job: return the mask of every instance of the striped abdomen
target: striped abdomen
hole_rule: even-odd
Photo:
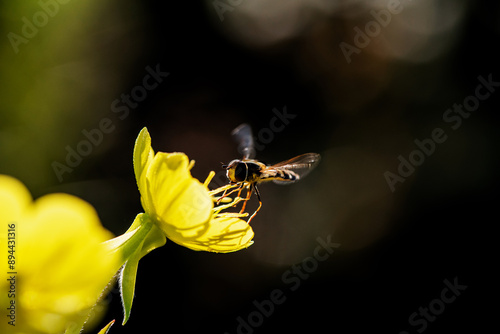
[[[285,183],[298,181],[301,177],[296,173],[290,170],[277,168],[274,168],[270,167],[272,168],[267,168],[261,171],[261,177],[262,181],[272,180],[275,181],[281,181]]]

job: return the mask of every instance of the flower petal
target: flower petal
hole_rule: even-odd
[[[18,250],[19,258],[23,258],[18,271],[23,277],[23,292],[19,301],[28,308],[62,314],[71,314],[93,306],[106,285],[119,268],[121,263],[119,254],[110,254],[108,249],[102,242],[111,237],[111,233],[103,228],[95,211],[91,205],[78,198],[64,194],[51,194],[37,200],[19,225],[19,245]]]
[[[172,153],[168,154],[159,152],[156,155],[148,170],[147,175],[148,187],[150,202],[149,207],[153,209],[147,213],[160,224],[160,228],[166,232],[165,225],[171,225],[180,230],[189,230],[205,223],[210,217],[213,204],[206,188],[198,181],[191,176],[189,169],[189,161],[186,155],[182,153]]]
[[[23,184],[14,178],[0,175],[0,221],[6,224],[15,224],[15,255],[16,261],[14,270],[19,278],[16,294],[19,315],[24,319],[19,325],[19,332],[62,332],[69,323],[82,324],[91,308],[96,302],[110,280],[122,264],[119,252],[113,252],[102,242],[111,237],[111,233],[102,227],[96,212],[90,204],[74,196],[63,194],[54,194],[45,196],[33,202],[30,194]],[[0,290],[3,291],[8,281],[0,281]],[[4,307],[7,300],[0,298],[0,306]],[[3,229],[0,233],[2,245],[5,234]],[[0,332],[3,328],[3,322],[0,326]]]
[[[199,251],[205,251],[225,253],[237,251],[248,247],[253,244],[254,233],[250,225],[240,219],[232,217],[220,217],[211,220],[206,226],[206,230],[202,234],[192,238],[187,238],[177,239],[177,236],[168,236],[171,240],[188,248]]]
[[[5,175],[0,175],[0,222],[2,222],[2,226],[7,226],[6,224],[19,221],[24,211],[32,202],[32,197],[28,190],[23,183],[12,177]]]
[[[18,238],[18,233],[19,223],[22,218],[23,212],[31,205],[32,201],[31,195],[25,186],[21,182],[14,178],[6,175],[0,175],[0,244],[5,251],[5,257],[0,263],[0,267],[3,273],[11,272],[14,269],[9,267],[9,260],[6,255],[10,254],[17,257],[15,253],[17,244],[12,242],[17,242],[16,239],[8,241],[7,232],[15,233],[9,236],[10,237]],[[0,292],[3,294],[8,283],[5,279],[0,282]],[[0,296],[0,306],[5,306],[1,301],[8,300],[2,298]],[[3,328],[0,324],[0,333]],[[12,251],[9,253],[6,251]]]

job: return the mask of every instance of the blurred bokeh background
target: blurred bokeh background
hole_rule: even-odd
[[[445,0],[350,0],[259,0],[181,1],[40,1],[0,1],[0,173],[12,175],[24,182],[36,197],[55,191],[78,195],[95,206],[105,227],[117,234],[123,234],[141,208],[132,167],[132,149],[139,130],[147,125],[156,151],[182,151],[197,162],[192,174],[203,181],[211,170],[219,172],[212,186],[222,185],[221,163],[240,157],[229,132],[244,121],[252,125],[258,142],[257,158],[271,164],[311,151],[322,154],[321,164],[304,180],[292,186],[261,185],[263,208],[252,222],[256,243],[245,251],[224,255],[193,252],[170,242],[140,261],[134,306],[127,326],[115,325],[110,333],[137,333],[140,328],[171,333],[273,333],[302,329],[310,332],[353,333],[376,332],[443,333],[466,328],[479,332],[485,329],[497,312],[483,302],[494,294],[494,228],[497,223],[499,87],[500,6],[487,1]],[[410,315],[440,298],[444,279],[455,280],[468,288],[425,326],[408,323]],[[406,160],[437,127],[447,136],[403,181],[388,185],[387,172],[397,174],[401,156]],[[318,238],[329,239],[341,245],[307,275],[289,274],[314,254]],[[258,322],[255,303],[267,299],[275,288],[283,291],[286,300]],[[109,309],[102,322],[122,319],[118,292],[108,295]],[[445,113],[466,100],[471,111],[447,121]],[[491,94],[482,100],[477,99],[477,86],[482,84],[481,94]],[[241,327],[238,316],[256,326]],[[286,277],[300,283],[296,290]],[[492,83],[486,87],[479,77]],[[249,209],[258,205],[254,198]]]

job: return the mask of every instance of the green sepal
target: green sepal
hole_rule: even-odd
[[[128,320],[130,316],[135,290],[135,286],[138,264],[141,257],[141,250],[139,247],[129,258],[125,264],[120,274],[120,288],[122,303],[124,311],[124,317],[122,325],[125,325]],[[144,242],[144,240],[141,244],[141,247]]]
[[[128,240],[123,246],[123,255],[126,261],[120,273],[120,281],[119,279],[122,303],[124,311],[124,319],[122,325],[124,325],[129,319],[135,291],[135,286],[138,264],[141,258],[153,250],[166,244],[166,238],[163,232],[152,222],[147,214],[139,214],[129,229],[125,234],[130,233],[134,233],[133,237]]]
[[[104,328],[100,330],[98,334],[107,334],[112,325],[114,324],[115,320],[112,320],[111,322],[107,324]]]
[[[114,252],[120,251],[122,255],[122,264],[126,262],[132,254],[136,252],[137,249],[141,249],[141,258],[148,253],[153,250],[164,245],[166,242],[166,238],[163,232],[154,224],[152,222],[147,214],[141,213],[136,216],[134,221],[127,231],[122,235],[108,241],[106,241],[108,248]]]
[[[154,152],[151,146],[151,138],[149,132],[145,126],[140,132],[137,138],[134,146],[133,157],[133,163],[134,171],[139,189],[141,188],[142,179],[146,177],[144,172],[146,167],[152,160],[154,156]]]

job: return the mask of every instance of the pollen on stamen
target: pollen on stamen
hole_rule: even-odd
[[[217,217],[230,218],[240,218],[247,217],[250,215],[247,213],[241,213],[231,212],[227,212],[225,213],[221,213],[217,214]]]
[[[213,208],[213,211],[217,214],[221,211],[227,209],[236,205],[241,201],[245,199],[241,198],[242,197],[236,197],[234,200],[231,198],[227,197],[224,199],[227,204],[219,205]],[[229,201],[227,200],[226,199],[226,198],[230,200]]]

